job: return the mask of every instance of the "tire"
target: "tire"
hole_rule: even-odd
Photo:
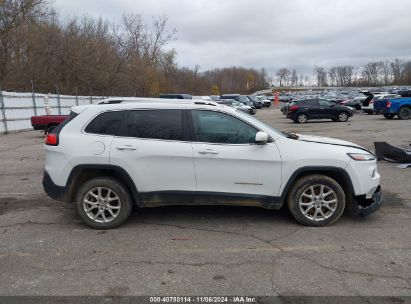
[[[296,119],[296,122],[301,123],[306,123],[308,120],[307,115],[303,113],[301,114],[299,114]]]
[[[411,108],[407,107],[404,107],[400,108],[400,110],[398,114],[399,119],[404,120],[406,120],[411,119]]]
[[[333,123],[334,122],[338,122],[338,118],[332,118]]]
[[[338,121],[341,122],[346,122],[348,120],[349,116],[349,114],[347,112],[343,111],[344,112],[340,112],[338,115]]]
[[[57,124],[52,124],[48,126],[47,126],[44,132],[44,134],[48,134],[52,131],[57,127]]]
[[[125,222],[129,216],[132,210],[132,203],[129,192],[122,183],[115,179],[107,177],[98,177],[89,180],[82,185],[77,192],[75,201],[76,211],[85,224],[94,229],[109,229],[117,227]],[[104,199],[110,197],[113,201],[98,201],[97,195]],[[96,219],[92,219],[92,215],[96,215]],[[99,204],[103,204],[102,209],[100,209]],[[107,193],[109,189],[112,193]],[[112,217],[110,221],[105,221]],[[86,198],[89,203],[85,202]],[[85,210],[89,207],[88,212]],[[112,212],[110,215],[109,208]]]
[[[335,222],[340,218],[344,211],[346,203],[345,194],[341,186],[333,179],[324,175],[309,175],[301,178],[294,182],[288,194],[288,207],[291,213],[297,221],[306,226],[324,226],[329,225]],[[325,196],[321,196],[321,188],[325,192]],[[309,198],[311,194],[314,189],[314,198]],[[320,215],[320,209],[323,215]]]
[[[383,116],[387,119],[393,119],[395,116],[395,114],[384,114]]]

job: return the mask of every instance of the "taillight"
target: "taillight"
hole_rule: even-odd
[[[299,107],[300,106],[292,105],[294,106],[290,106],[289,109],[290,112],[296,111]]]
[[[58,144],[58,139],[57,134],[51,133],[47,134],[47,135],[45,139],[45,144],[48,145],[57,146]]]
[[[389,101],[386,102],[386,107],[389,108],[390,108],[391,104],[391,102]]]
[[[370,102],[370,104],[373,104],[374,102],[373,98]]]

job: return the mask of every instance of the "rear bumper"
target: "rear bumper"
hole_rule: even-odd
[[[382,190],[380,186],[378,186],[371,198],[368,199],[364,196],[355,197],[354,201],[354,205],[356,213],[363,217],[366,217],[373,213],[380,208],[383,203],[384,200]]]
[[[67,193],[68,192],[66,187],[59,186],[55,184],[47,172],[48,171],[44,171],[43,182],[42,182],[44,190],[48,196],[56,200],[61,201],[67,201],[68,196]]]

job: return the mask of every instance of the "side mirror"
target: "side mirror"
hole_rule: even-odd
[[[255,138],[255,143],[261,145],[263,145],[267,143],[268,142],[268,138],[269,138],[267,133],[263,132],[257,132]]]

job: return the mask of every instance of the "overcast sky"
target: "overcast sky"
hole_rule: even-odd
[[[359,66],[372,60],[383,60],[397,58],[411,58],[411,23],[410,18],[411,0],[54,0],[54,6],[61,15],[69,14],[73,15],[86,14],[118,22],[124,12],[142,14],[147,23],[151,21],[151,17],[166,14],[169,18],[169,27],[177,29],[176,38],[168,47],[176,49],[179,66],[193,67],[198,63],[202,70],[236,65],[245,67],[266,68],[272,76],[280,67],[296,68],[298,72],[311,73],[314,65],[329,67],[335,65],[349,64]]]

